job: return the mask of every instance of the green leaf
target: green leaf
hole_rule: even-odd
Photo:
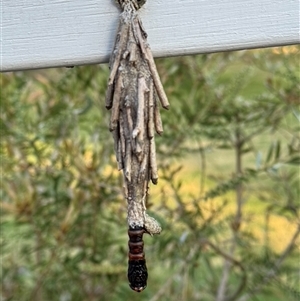
[[[270,162],[274,152],[274,144],[272,143],[269,148],[266,160],[266,164],[268,164]]]
[[[286,164],[295,165],[300,165],[300,156],[296,156],[292,158],[285,162]]]
[[[275,154],[275,158],[277,161],[280,157],[281,151],[281,143],[278,139],[275,144],[276,151]]]
[[[242,153],[245,154],[250,152],[254,149],[252,147],[248,147],[243,149],[242,148]]]

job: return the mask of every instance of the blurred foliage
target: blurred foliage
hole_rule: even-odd
[[[104,98],[108,73],[107,66],[88,66],[69,69],[56,69],[2,74],[1,107],[1,225],[2,283],[1,300],[6,301],[147,300],[202,300],[207,301],[214,300],[296,300],[299,295],[299,265],[295,248],[299,231],[299,166],[300,160],[299,111],[299,47],[294,47],[224,53],[163,59],[158,60],[158,68],[171,104],[170,112],[162,112],[165,131],[163,136],[157,138],[160,174],[159,199],[149,198],[149,209],[163,225],[163,233],[158,237],[145,237],[145,249],[149,273],[148,287],[141,295],[130,291],[127,282],[127,240],[126,205],[122,195],[122,176],[116,169],[112,138],[107,128],[109,114],[104,108]],[[285,219],[293,226],[288,241],[279,252],[270,245],[270,221],[274,216]],[[202,179],[195,192],[184,193],[184,187],[189,185],[187,173],[182,176],[186,158],[201,156],[198,173]],[[263,240],[255,235],[251,215],[246,212],[245,205],[253,201],[263,219],[262,230]],[[225,272],[228,277],[223,299],[217,297]],[[216,171],[209,162],[219,162],[224,167]],[[231,268],[226,272],[226,264]],[[178,166],[179,159],[183,166]]]

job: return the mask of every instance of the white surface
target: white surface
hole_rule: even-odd
[[[299,43],[299,0],[148,0],[146,4],[140,11],[144,26],[149,35],[148,39],[155,57],[180,55],[274,46]],[[1,71],[7,71],[100,63],[107,62],[113,45],[118,19],[119,11],[113,0],[1,0],[1,53],[0,57]]]

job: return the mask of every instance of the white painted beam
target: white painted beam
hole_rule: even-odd
[[[159,57],[244,49],[295,44],[299,43],[299,0],[148,0],[146,4],[140,11],[141,17],[149,36],[148,40],[155,56]],[[113,0],[1,0],[1,40],[0,71],[7,71],[101,63],[107,62],[113,45],[118,19],[119,11]]]

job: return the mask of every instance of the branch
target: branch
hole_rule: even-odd
[[[242,215],[243,188],[242,183],[243,182],[239,182],[236,187],[236,214],[231,226],[232,230],[232,242],[230,248],[230,254],[234,254],[236,246],[236,237],[241,225]],[[230,269],[232,264],[232,260],[227,260],[223,253],[223,256],[225,259],[221,281],[218,288],[217,297],[217,301],[234,300],[240,293],[243,288],[240,286],[234,295],[230,299],[226,298],[226,290],[230,273]],[[241,132],[239,126],[235,132],[235,157],[236,161],[235,168],[236,175],[239,177],[242,176],[242,151],[243,143]]]
[[[275,277],[279,270],[282,264],[287,257],[292,251],[295,245],[297,239],[300,233],[300,224],[299,224],[291,240],[288,244],[283,252],[276,262],[275,262],[273,267],[267,272],[263,278],[255,288],[251,292],[246,294],[237,300],[240,301],[246,301],[262,290],[265,285],[273,278]]]
[[[247,274],[245,269],[241,263],[232,257],[221,250],[216,246],[214,244],[207,240],[203,240],[203,244],[204,243],[208,245],[219,254],[227,261],[225,262],[229,262],[234,265],[238,267],[239,267],[243,274],[242,277],[240,284],[234,293],[230,296],[224,297],[226,296],[222,296],[222,300],[227,301],[232,301],[236,300],[245,287],[247,282]]]
[[[193,249],[191,249],[186,259],[186,260],[183,261],[180,267],[177,272],[170,277],[158,291],[150,300],[151,301],[157,301],[161,300],[161,296],[162,298],[165,294],[166,290],[173,282],[174,278],[175,278],[178,276],[182,275],[183,270],[185,269],[187,264],[192,260],[197,253],[198,249],[198,246],[196,249],[196,247]]]

